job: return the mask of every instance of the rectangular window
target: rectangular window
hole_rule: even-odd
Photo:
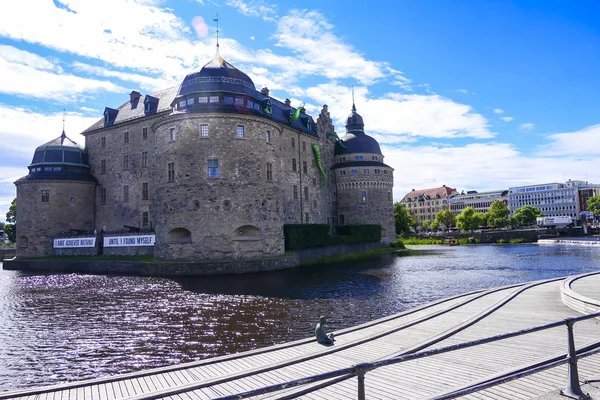
[[[240,125],[238,125],[237,128],[237,138],[244,138],[244,126]]]
[[[295,172],[297,171],[297,167],[296,160],[295,158],[292,158],[292,171]]]
[[[346,171],[345,170],[341,170],[340,173],[341,176],[345,176],[346,175]]]
[[[171,128],[169,129],[170,137],[170,141],[175,141],[176,139],[176,133],[175,128]]]
[[[187,105],[191,105],[194,104],[194,98],[188,98],[187,101]]]
[[[247,100],[247,107],[249,108],[253,108],[254,105],[253,101],[249,100]]]
[[[211,178],[218,178],[219,176],[219,170],[218,159],[209,159],[208,162],[208,177]]]
[[[363,169],[363,173],[365,174],[369,174],[370,172],[370,170],[368,169]]]
[[[149,196],[149,183],[147,182],[143,182],[142,185],[142,200],[148,200]]]
[[[124,143],[129,143],[129,132],[124,132]]]
[[[360,191],[359,194],[359,198],[361,202],[366,202],[366,200],[367,192],[365,191]]]
[[[378,157],[376,156],[372,156],[372,160],[373,160],[377,161],[378,159]]]
[[[128,185],[124,185],[123,188],[123,200],[124,202],[128,202],[129,200],[129,187]]]
[[[358,173],[357,169],[352,169],[351,172],[352,176],[353,175],[359,174]]]
[[[294,148],[295,148],[295,138],[291,138],[291,147]]]
[[[149,213],[148,211],[144,211],[143,213],[142,211],[142,226],[148,226],[149,222]]]
[[[235,98],[235,100],[234,104],[238,105],[242,105],[244,104],[244,100],[241,98]]]
[[[294,185],[293,188],[293,198],[294,200],[298,200],[298,186]]]
[[[142,167],[147,167],[148,165],[148,153],[146,152],[142,152]]]
[[[101,147],[102,149],[106,148],[106,137],[102,137],[101,140]]]
[[[305,161],[303,161],[303,170],[304,174],[307,174],[307,162]]]
[[[50,197],[49,190],[42,190],[41,193],[41,202],[44,203],[48,203],[50,199]]]
[[[380,173],[380,169],[374,169],[374,173],[377,174],[379,174]]]
[[[208,137],[208,125],[206,124],[202,124],[201,127],[200,132],[200,136],[203,137]]]
[[[383,170],[383,174],[388,174],[388,170]]]
[[[101,160],[101,165],[100,174],[102,175],[106,174],[106,160]]]
[[[224,98],[224,102],[227,103],[232,104],[233,102],[233,97],[225,96]]]
[[[186,103],[186,101],[185,100],[181,100],[179,103],[179,107],[181,108],[185,107]]]
[[[147,127],[143,127],[142,130],[142,140],[147,140],[148,136],[148,129]]]
[[[106,188],[101,188],[100,191],[100,203],[101,205],[105,205],[106,203]]]
[[[219,101],[219,96],[210,96],[210,99],[209,99],[211,103],[218,103]]]
[[[266,140],[267,142],[271,142],[271,133],[268,129],[266,132]]]
[[[355,156],[355,161],[361,161],[363,160],[363,156]]]
[[[129,170],[129,157],[128,155],[124,155],[123,158],[123,170],[125,171]]]
[[[174,163],[168,163],[168,181],[171,182],[175,180],[175,170]]]
[[[203,97],[199,97],[198,100],[199,103],[207,103],[208,101],[208,97],[204,96]]]
[[[272,181],[272,165],[271,163],[267,163],[266,166],[266,175],[267,181]]]
[[[308,201],[308,187],[304,187],[304,199]]]
[[[304,140],[302,143],[302,150],[305,151],[306,151],[306,143]]]

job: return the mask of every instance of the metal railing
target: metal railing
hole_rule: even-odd
[[[358,382],[357,399],[365,400],[365,377],[368,372],[381,367],[419,359],[511,338],[533,333],[565,325],[567,329],[567,353],[537,363],[460,389],[431,398],[437,400],[449,399],[465,395],[567,363],[569,364],[567,386],[561,393],[566,396],[577,399],[587,399],[580,386],[577,364],[578,359],[600,353],[600,341],[576,351],[574,342],[573,325],[577,322],[593,318],[600,317],[600,312],[562,320],[543,325],[439,348],[376,361],[357,364],[347,368],[332,371],[274,385],[264,387],[245,392],[218,398],[217,400],[228,400],[241,399],[275,392],[314,383],[319,384],[295,393],[279,397],[280,400],[294,398],[338,383],[356,376]]]

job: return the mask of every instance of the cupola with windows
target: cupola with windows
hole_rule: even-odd
[[[335,155],[341,155],[361,153],[366,153],[382,155],[380,147],[377,141],[370,136],[364,133],[364,124],[362,116],[359,115],[356,110],[355,104],[353,104],[351,114],[348,116],[346,124],[346,134],[340,140],[344,143],[337,142],[335,146]]]
[[[63,129],[61,136],[42,145],[36,148],[31,164],[28,166],[29,174],[23,178],[29,180],[42,179],[59,179],[78,180],[95,181],[95,179],[90,173],[90,167],[87,152],[75,142],[67,137]]]

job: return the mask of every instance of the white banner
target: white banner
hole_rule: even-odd
[[[149,246],[154,246],[155,242],[155,235],[138,235],[134,236],[112,236],[104,237],[103,243],[104,247],[126,247]]]
[[[84,248],[95,247],[96,241],[96,237],[86,237],[84,238],[64,238],[54,239],[53,248]]]

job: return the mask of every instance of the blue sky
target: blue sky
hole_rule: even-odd
[[[600,184],[600,169],[596,167],[600,149],[600,8],[598,1],[438,1],[416,0],[353,2],[332,0],[324,1],[279,2],[246,0],[104,0],[35,0],[6,3],[0,16],[0,218],[2,221],[15,194],[14,180],[26,174],[35,147],[60,135],[62,128],[62,110],[66,108],[66,134],[83,144],[80,132],[101,117],[104,106],[116,107],[125,102],[131,89],[147,93],[178,85],[186,74],[199,69],[211,59],[215,50],[215,15],[220,14],[221,56],[251,76],[258,88],[267,86],[275,98],[292,98],[292,104],[306,102],[308,112],[317,117],[322,105],[327,103],[338,132],[344,132],[344,121],[352,105],[351,85],[355,87],[356,107],[364,119],[367,132],[379,140],[387,163],[395,168],[394,200],[399,200],[408,190],[446,185],[462,190],[493,190],[528,184],[581,179]]]

